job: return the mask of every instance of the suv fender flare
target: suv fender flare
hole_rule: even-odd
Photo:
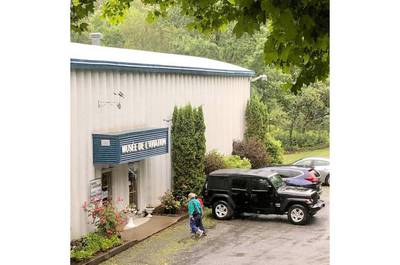
[[[225,194],[217,194],[213,195],[210,199],[210,203],[211,205],[217,201],[222,199],[223,200],[227,201],[231,206],[234,210],[236,207],[236,206],[234,202],[230,196]]]
[[[281,212],[286,212],[291,205],[296,204],[301,204],[308,208],[308,205],[305,203],[310,199],[304,198],[288,198],[281,204],[280,208]]]

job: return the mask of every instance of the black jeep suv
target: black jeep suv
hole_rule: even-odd
[[[204,185],[202,193],[204,200],[204,205],[212,209],[213,214],[216,219],[224,220],[232,218],[233,215],[244,212],[266,214],[287,214],[291,223],[302,225],[307,223],[311,216],[312,216],[326,204],[320,199],[318,193],[314,190],[301,187],[294,187],[286,185],[279,174],[275,171],[265,169],[223,169],[215,171],[209,174]]]

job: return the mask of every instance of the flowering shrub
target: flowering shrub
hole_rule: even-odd
[[[168,191],[164,193],[164,195],[160,198],[161,202],[161,208],[163,209],[164,213],[168,213],[172,214],[176,213],[176,211],[180,209],[181,205],[180,201],[176,199],[175,198],[172,193],[173,192]]]
[[[101,202],[92,202],[88,204],[84,203],[83,208],[88,213],[88,217],[92,217],[92,222],[96,227],[99,234],[109,237],[118,234],[117,227],[119,225],[123,225],[126,221],[126,214],[122,211],[120,212],[116,210],[112,203],[108,203],[104,204],[100,201]]]

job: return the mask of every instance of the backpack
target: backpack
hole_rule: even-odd
[[[194,217],[200,215],[200,210],[199,212],[198,208],[195,203],[191,201],[191,203],[195,204],[194,205],[194,209],[193,214]]]

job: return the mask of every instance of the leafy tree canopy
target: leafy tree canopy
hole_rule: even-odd
[[[296,92],[300,90],[302,86],[326,79],[329,73],[329,0],[140,0],[144,3],[155,7],[148,13],[148,20],[151,21],[160,16],[166,16],[170,7],[176,6],[180,7],[181,15],[192,18],[186,25],[201,32],[223,31],[231,22],[235,23],[234,32],[238,38],[244,33],[252,34],[260,30],[263,25],[267,25],[269,35],[264,45],[264,63],[279,66],[286,73],[298,72],[296,79],[286,85]],[[71,0],[71,30],[77,32],[85,31],[88,25],[85,20],[95,9],[98,0]],[[102,9],[102,16],[112,23],[120,23],[134,0],[104,0],[98,1]]]

